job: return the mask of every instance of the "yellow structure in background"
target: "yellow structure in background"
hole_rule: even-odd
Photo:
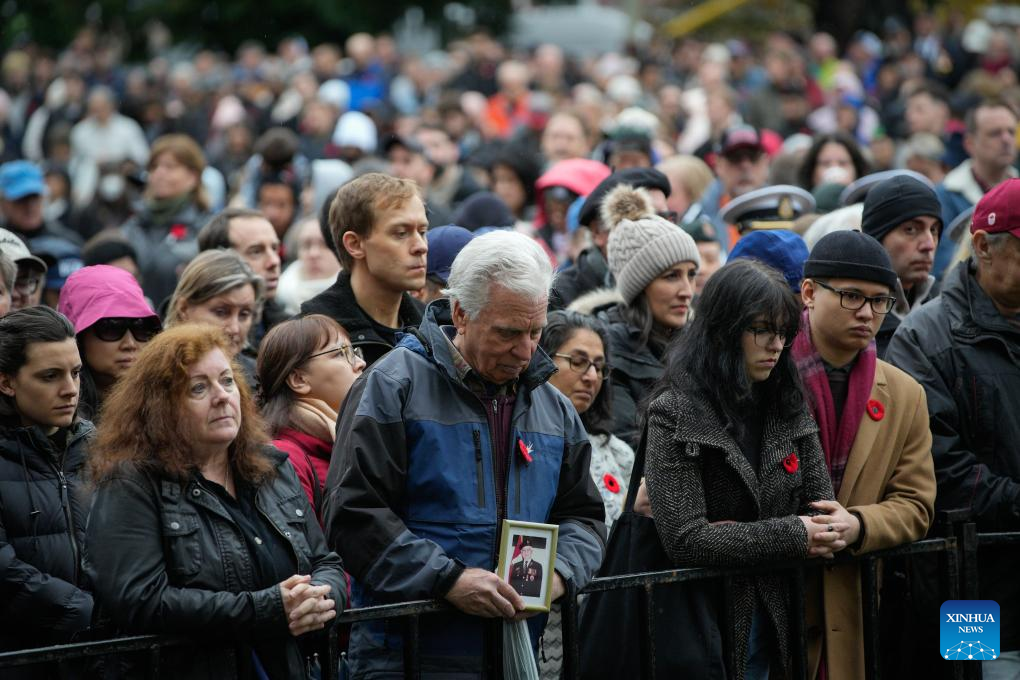
[[[708,0],[681,14],[664,25],[662,30],[668,35],[675,38],[682,37],[697,30],[724,15],[748,3],[751,0]]]

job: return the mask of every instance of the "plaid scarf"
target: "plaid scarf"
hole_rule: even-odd
[[[805,308],[802,318],[801,329],[794,341],[791,352],[806,391],[810,408],[820,430],[819,435],[832,481],[834,490],[838,494],[849,455],[861,421],[864,416],[874,379],[877,357],[876,345],[873,340],[859,355],[856,363],[850,373],[848,393],[841,418],[837,424],[834,403],[822,359],[813,345],[808,313]]]

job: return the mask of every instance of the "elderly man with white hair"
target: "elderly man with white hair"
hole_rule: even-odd
[[[495,574],[503,519],[557,524],[559,532],[551,589],[554,601],[565,592],[567,582],[581,588],[593,577],[605,551],[604,507],[589,475],[590,443],[572,403],[547,382],[556,366],[539,347],[553,274],[548,256],[535,241],[519,233],[499,231],[473,239],[455,259],[445,293],[450,297],[432,302],[419,329],[406,336],[355,383],[343,407],[328,476],[324,518],[328,537],[354,578],[355,606],[429,598],[446,598],[457,611],[431,616],[419,643],[424,676],[501,678],[502,622],[526,618],[522,596]],[[402,640],[379,621],[354,626],[349,657],[354,678],[402,672]],[[529,620],[533,640],[541,633],[544,616]],[[440,325],[443,318],[452,318],[452,325]]]

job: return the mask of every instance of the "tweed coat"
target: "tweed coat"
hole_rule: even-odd
[[[837,501],[860,518],[862,529],[861,543],[850,551],[858,555],[923,539],[933,519],[936,484],[931,453],[932,438],[924,389],[906,373],[879,359],[869,399],[881,403],[881,418],[866,416],[861,420],[848,460]],[[859,567],[851,565],[825,565],[823,572],[824,623],[809,597],[809,668],[817,669],[821,654],[821,640],[824,632],[829,680],[863,680],[865,673],[863,639],[863,614]]]
[[[808,549],[807,531],[798,516],[810,513],[809,503],[834,498],[815,423],[805,408],[793,418],[781,418],[775,405],[767,406],[757,473],[752,467],[705,394],[688,378],[684,389],[665,392],[650,403],[648,416],[646,484],[656,526],[666,553],[679,566],[734,566],[805,557]],[[779,653],[772,677],[789,676],[791,652],[789,577],[764,575],[733,578],[730,628],[727,665],[736,680],[744,677],[752,618],[756,608],[767,616],[770,647]]]

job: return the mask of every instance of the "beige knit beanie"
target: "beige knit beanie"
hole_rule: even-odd
[[[605,197],[601,210],[602,227],[610,229],[608,244],[608,260],[609,268],[615,279],[618,291],[628,305],[656,278],[668,269],[682,262],[688,261],[700,266],[700,258],[695,241],[681,228],[656,214],[650,196],[646,190],[620,184]]]

